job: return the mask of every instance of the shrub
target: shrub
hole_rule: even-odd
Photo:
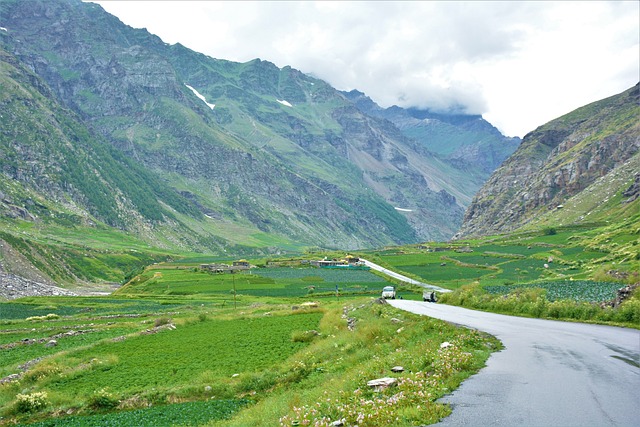
[[[120,402],[114,395],[110,393],[104,388],[97,391],[89,397],[88,406],[94,409],[111,409],[116,407]]]
[[[15,407],[17,412],[22,413],[35,412],[40,410],[47,406],[48,402],[47,397],[48,397],[46,392],[42,391],[43,392],[36,392],[29,394],[17,394],[16,399]]]
[[[305,331],[296,331],[292,332],[292,341],[295,342],[311,342],[315,337],[319,335],[318,331],[314,330],[309,330]]]
[[[157,318],[154,323],[154,326],[157,327],[169,324],[171,321],[171,319],[167,317],[159,317],[161,318]]]
[[[24,381],[29,382],[35,382],[40,381],[46,378],[59,374],[63,371],[58,364],[54,362],[49,362],[45,361],[40,363],[33,368],[29,370],[25,373],[23,377]]]
[[[640,300],[632,299],[625,302],[615,310],[615,320],[625,322],[640,323]]]
[[[50,313],[44,316],[35,316],[29,317],[25,320],[30,321],[35,321],[52,320],[59,319],[60,316],[54,313]]]

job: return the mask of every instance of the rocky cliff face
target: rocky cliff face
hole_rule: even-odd
[[[467,208],[473,196],[494,170],[510,155],[515,151],[520,142],[520,138],[509,138],[504,136],[494,127],[480,116],[475,115],[435,113],[430,111],[411,109],[405,109],[395,106],[384,109],[379,106],[363,93],[356,90],[344,93],[357,107],[360,111],[370,116],[378,118],[396,127],[414,150],[423,154],[435,167],[430,179],[437,180],[444,190],[455,196],[460,205]],[[438,162],[447,167],[435,166]],[[455,185],[461,182],[465,185]]]
[[[590,104],[540,127],[526,136],[518,149],[491,177],[478,193],[466,212],[459,236],[486,235],[514,230],[550,210],[562,208],[568,199],[580,193],[600,178],[606,176],[638,155],[640,147],[640,91],[638,85],[618,95]],[[593,194],[589,197],[600,197],[603,201],[610,196]],[[634,176],[630,176],[622,182],[632,181]]]

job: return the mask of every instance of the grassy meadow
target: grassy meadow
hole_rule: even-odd
[[[244,296],[231,305],[208,293],[168,296],[161,293],[157,296],[120,296],[83,298],[43,297],[0,303],[0,425],[73,426],[111,425],[116,426],[275,425],[290,426],[312,420],[324,426],[343,418],[363,426],[391,422],[398,426],[434,422],[448,414],[451,409],[434,401],[479,369],[500,344],[490,337],[430,319],[401,312],[373,298],[356,294],[333,298],[267,297]],[[399,386],[377,392],[365,386],[368,380],[388,376],[396,377]],[[401,364],[406,370],[395,374],[390,368]],[[364,405],[373,399],[387,404]],[[454,344],[446,349],[439,347],[445,341]]]
[[[338,419],[351,426],[410,426],[431,424],[449,415],[451,408],[435,402],[483,366],[490,353],[500,348],[500,343],[486,335],[394,309],[379,300],[381,288],[393,282],[402,298],[421,299],[421,289],[392,280],[372,271],[310,268],[309,258],[345,256],[341,253],[311,253],[298,257],[249,259],[256,268],[231,274],[211,273],[199,268],[200,263],[233,261],[196,255],[162,262],[152,258],[111,296],[32,297],[0,302],[0,425],[65,426],[259,426],[332,425]],[[638,282],[639,263],[637,229],[608,234],[588,228],[562,228],[460,242],[428,243],[353,253],[413,278],[454,291],[440,296],[440,302],[524,316],[596,322],[640,328],[640,296],[637,289],[620,305],[602,304],[615,298],[620,287]],[[379,390],[367,386],[367,381],[383,377],[396,378],[396,386]],[[401,373],[390,370],[393,366],[403,366]]]
[[[413,245],[391,248],[366,254],[373,261],[420,281],[455,291],[441,296],[440,302],[501,313],[546,318],[608,323],[640,328],[640,292],[636,289],[630,298],[615,308],[606,303],[616,299],[619,288],[640,283],[640,244],[637,225],[630,224],[626,227],[578,227],[548,228],[530,232],[457,242]]]
[[[217,274],[208,272],[195,267],[185,268],[170,263],[153,266],[118,290],[117,295],[139,296],[144,295],[208,295],[220,298],[247,297],[302,297],[306,296],[331,297],[338,295],[378,295],[387,282],[382,278],[369,271],[355,270],[322,269],[310,267],[302,267],[300,263],[294,267],[258,268],[231,274]]]

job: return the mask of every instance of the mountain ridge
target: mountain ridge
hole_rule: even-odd
[[[564,210],[568,200],[589,188],[597,179],[605,177],[637,157],[640,150],[640,86],[636,85],[621,93],[584,106],[539,127],[525,136],[518,150],[497,169],[476,196],[465,214],[465,219],[457,237],[492,234],[513,231],[530,223],[535,224],[539,217],[551,210]],[[630,171],[624,180],[611,179],[611,189],[594,196],[605,202],[611,197],[624,191],[636,179]],[[588,219],[589,212],[585,211],[576,216]]]
[[[215,244],[201,244],[196,241],[208,241],[229,221],[260,233],[310,245],[352,248],[433,239],[446,239],[454,233],[461,221],[468,193],[445,180],[442,170],[449,171],[456,169],[414,142],[392,126],[362,113],[344,96],[324,82],[287,66],[281,69],[270,62],[256,59],[243,64],[214,59],[178,44],[169,45],[147,31],[130,28],[102,10],[100,5],[72,0],[51,2],[2,2],[2,23],[9,30],[1,38],[5,48],[43,79],[60,100],[79,117],[88,128],[130,159],[157,176],[161,185],[195,211],[173,222],[187,234],[185,244],[198,250],[223,251],[228,235],[214,238]],[[158,223],[145,226],[149,232],[163,227]]]

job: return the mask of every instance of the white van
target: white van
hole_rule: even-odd
[[[387,286],[383,288],[382,293],[382,298],[389,299],[387,298],[394,299],[396,298],[396,291],[394,287],[392,286]]]

